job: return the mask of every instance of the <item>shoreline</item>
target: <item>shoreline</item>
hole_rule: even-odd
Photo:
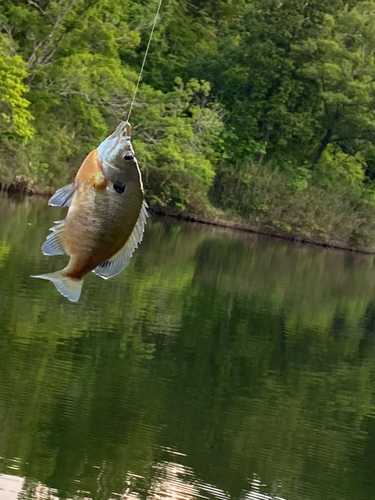
[[[27,183],[21,182],[16,182],[6,183],[0,181],[0,193],[5,193],[9,196],[19,196],[17,197],[31,196],[29,197],[36,196],[45,197],[52,196],[55,191],[56,190],[51,188],[44,190],[39,190],[29,186]]]
[[[357,247],[346,245],[336,241],[330,242],[321,241],[294,233],[277,232],[277,230],[251,224],[250,222],[242,220],[235,220],[225,219],[218,217],[207,217],[203,215],[187,212],[177,212],[173,210],[165,208],[150,208],[150,213],[161,216],[170,217],[188,222],[193,222],[231,229],[255,234],[259,234],[271,237],[307,244],[316,245],[321,247],[330,248],[370,255],[374,255],[375,251],[364,247]]]
[[[327,242],[294,233],[288,233],[274,229],[268,229],[267,227],[256,225],[242,219],[236,220],[232,220],[216,216],[207,216],[185,211],[179,212],[173,209],[157,207],[159,208],[149,208],[150,213],[160,216],[170,217],[179,220],[209,225],[256,234],[307,244],[316,245],[322,247],[331,248],[370,255],[374,255],[375,251],[364,247],[358,247],[346,245],[337,241]],[[20,197],[33,196],[47,197],[52,196],[56,189],[51,188],[42,191],[33,188],[22,182],[6,183],[0,182],[0,192],[4,192],[10,196]]]

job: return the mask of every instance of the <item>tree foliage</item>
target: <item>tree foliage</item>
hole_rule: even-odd
[[[28,109],[30,104],[26,96],[29,88],[24,84],[24,80],[28,74],[24,60],[20,56],[15,54],[10,39],[6,36],[0,34],[0,134],[4,137],[14,137],[22,140],[31,138],[33,134],[33,129],[31,125],[32,115]]]
[[[375,88],[375,2],[276,0],[213,0],[209,2],[178,0],[163,4],[133,111],[134,141],[144,173],[148,199],[154,204],[206,211],[209,201],[238,215],[252,218],[270,204],[266,197],[276,200],[261,223],[310,234],[311,227],[318,227],[331,237],[334,231],[314,215],[309,219],[301,196],[314,205],[314,194],[318,189],[324,206],[329,206],[331,198],[348,199],[343,193],[349,192],[353,210],[362,213],[367,230],[374,213],[375,150],[373,144],[375,128]],[[0,7],[1,58],[0,63],[1,116],[0,167],[4,181],[17,177],[44,186],[57,186],[70,180],[83,158],[128,113],[158,1],[75,0],[51,1],[4,0]],[[269,178],[278,178],[277,183],[267,185],[272,192],[260,195]],[[361,238],[353,226],[347,241]],[[340,224],[339,208],[330,215]],[[322,207],[314,206],[308,213],[322,213]]]

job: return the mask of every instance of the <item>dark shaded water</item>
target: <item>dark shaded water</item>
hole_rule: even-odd
[[[110,282],[88,275],[79,304],[71,304],[58,294],[52,284],[28,276],[61,268],[65,259],[44,257],[39,249],[53,221],[62,217],[59,209],[46,208],[46,200],[30,199],[22,203],[0,197],[0,500],[88,499],[103,500],[173,499],[310,500],[375,499],[375,269],[373,257],[288,243],[284,241],[161,220],[149,220],[144,241],[125,272]]]

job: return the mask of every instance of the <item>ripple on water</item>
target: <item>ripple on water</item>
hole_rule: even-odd
[[[0,196],[0,457],[0,500],[81,500],[170,499],[271,500],[367,500],[374,495],[375,449],[375,349],[374,326],[375,269],[370,258],[366,258],[201,226],[150,219],[143,242],[124,273],[106,282],[92,275],[87,277],[79,304],[68,303],[49,283],[31,279],[29,275],[59,269],[65,260],[45,258],[39,249],[53,220],[60,218],[40,200],[10,206]]]

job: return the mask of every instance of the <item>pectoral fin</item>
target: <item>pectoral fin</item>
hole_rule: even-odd
[[[63,187],[56,191],[56,192],[50,199],[48,203],[48,204],[52,206],[69,207],[71,203],[76,187],[74,183],[73,183]]]
[[[95,268],[93,272],[104,279],[110,278],[120,273],[128,264],[134,251],[142,240],[143,236],[144,228],[148,214],[147,213],[147,203],[144,201],[136,224],[129,238],[121,250],[112,257]]]

